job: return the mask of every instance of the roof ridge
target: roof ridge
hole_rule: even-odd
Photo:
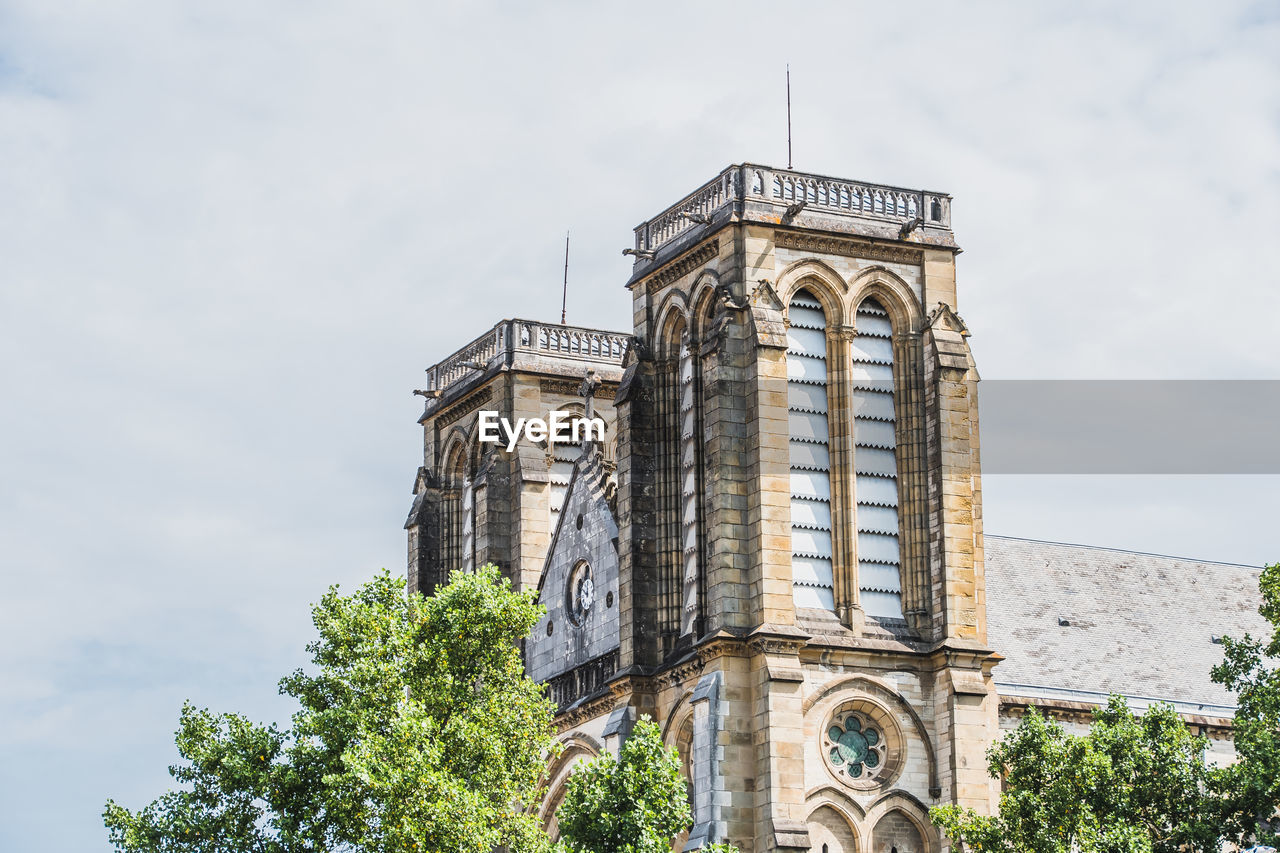
[[[1106,546],[1013,536],[992,534],[984,534],[984,539],[998,539],[1094,550],[1114,552],[1207,564],[1240,567],[1261,570],[1262,566],[1244,563],[1205,559]]]

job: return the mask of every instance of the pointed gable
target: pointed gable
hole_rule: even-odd
[[[619,625],[617,524],[608,499],[608,475],[599,443],[590,443],[576,460],[540,582],[540,601],[548,610],[538,623],[526,645],[527,672],[537,681],[545,681],[619,649]]]

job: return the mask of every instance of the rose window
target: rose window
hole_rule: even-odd
[[[886,745],[882,730],[856,713],[836,714],[829,726],[824,739],[824,749],[836,773],[850,780],[873,779],[884,766]]]

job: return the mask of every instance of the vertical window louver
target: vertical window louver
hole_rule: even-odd
[[[700,492],[698,485],[698,442],[696,418],[695,369],[691,347],[686,335],[681,347],[679,366],[679,404],[682,516],[683,571],[683,595],[681,625],[681,637],[693,633],[696,627],[698,584],[699,578],[698,503]]]
[[[857,308],[852,360],[853,411],[855,416],[855,452],[858,574],[861,604],[867,615],[902,619],[900,567],[901,560],[898,533],[898,495],[894,395],[894,365],[891,321],[886,310],[873,299],[867,299]]]
[[[573,467],[581,452],[581,443],[569,442],[551,443],[551,458],[549,474],[550,490],[551,532],[555,530],[563,504],[567,495],[567,490]]]
[[[461,505],[462,521],[462,550],[460,568],[466,571],[470,571],[474,568],[473,564],[475,551],[475,532],[474,528],[475,512],[474,488],[470,475],[464,475],[463,481]]]
[[[796,607],[814,607],[834,610],[831,517],[830,459],[828,418],[826,317],[821,304],[807,291],[799,291],[790,301],[787,354],[793,596]]]

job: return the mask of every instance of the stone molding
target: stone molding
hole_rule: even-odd
[[[540,391],[546,393],[556,393],[571,396],[581,396],[582,381],[549,379],[541,379],[539,385]],[[611,383],[602,382],[593,389],[593,398],[614,399],[618,387]]]
[[[651,293],[702,267],[719,256],[719,239],[711,239],[688,252],[683,256],[668,263],[648,277],[644,283],[647,291]]]
[[[434,420],[438,428],[446,428],[471,413],[490,400],[492,396],[492,386],[485,386],[472,394],[465,397],[457,403],[437,414]]]
[[[924,254],[922,250],[826,236],[816,234],[780,231],[775,234],[775,244],[780,247],[821,254],[832,254],[871,260],[919,266],[923,264]]]

